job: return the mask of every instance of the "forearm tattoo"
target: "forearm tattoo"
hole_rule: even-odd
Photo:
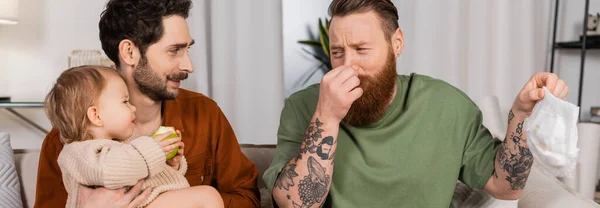
[[[333,140],[334,140],[332,136],[327,136],[321,140],[323,131],[322,127],[324,124],[317,117],[314,122],[309,125],[304,135],[303,141],[301,145],[299,150],[299,154],[297,155],[296,160],[302,159],[302,154],[310,153],[313,154],[317,154],[320,159],[325,160],[331,160],[334,158],[330,156],[332,144],[333,146]]]
[[[280,189],[284,189],[289,191],[289,187],[294,185],[293,179],[298,176],[298,174],[295,170],[296,166],[296,164],[287,164],[284,168],[274,186]]]
[[[301,207],[310,207],[316,203],[320,203],[323,198],[328,192],[327,187],[330,181],[330,176],[326,174],[325,170],[314,157],[310,156],[308,160],[308,167],[309,175],[305,176],[300,182],[298,188],[300,199],[302,203]]]
[[[319,160],[324,162],[330,160],[332,165],[336,153],[331,151],[336,142],[332,136],[323,136],[324,129],[322,128],[324,124],[317,117],[314,122],[310,123],[305,133],[297,156],[284,167],[275,183],[276,188],[287,191],[286,199],[292,201],[293,207],[310,207],[321,202],[328,193],[328,186],[331,180],[331,176],[326,173],[326,168],[322,166]],[[305,157],[308,174],[303,176],[296,171],[298,162]],[[294,187],[297,186],[300,203],[295,202],[290,195],[290,187]],[[300,176],[302,179],[296,185],[293,180]]]
[[[496,154],[501,170],[505,171],[507,175],[505,180],[508,181],[512,190],[522,190],[526,183],[533,161],[533,157],[528,147],[525,147],[522,141],[523,135],[523,121],[517,124],[516,132],[511,132],[510,137],[505,139],[505,140],[500,146]],[[515,116],[512,109],[509,113],[509,126]],[[494,177],[498,179],[498,172],[494,171]]]

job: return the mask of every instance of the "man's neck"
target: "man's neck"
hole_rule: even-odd
[[[136,127],[136,131],[137,135],[141,135],[145,136],[150,135],[161,125],[162,121],[161,106],[162,108],[162,101],[155,101],[151,99],[147,96],[142,93],[134,86],[129,86],[130,100],[131,104],[136,107],[136,117],[135,121]]]
[[[129,90],[130,102],[132,105],[136,107],[136,111],[135,116],[136,116],[135,123],[136,126],[134,134],[140,136],[148,136],[154,133],[162,123],[162,113],[161,115],[162,107],[162,101],[155,101],[151,99],[140,91],[135,84],[132,71],[134,70],[133,66],[123,66],[118,69],[118,71],[123,77],[126,83]]]

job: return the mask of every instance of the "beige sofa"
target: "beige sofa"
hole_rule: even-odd
[[[516,207],[518,202],[518,207],[576,207],[580,208],[589,207],[600,207],[592,201],[583,199],[570,191],[556,179],[551,177],[546,172],[535,166],[531,174],[523,195],[519,201],[505,201],[493,199],[483,192],[478,190],[471,191],[462,185],[458,184],[453,201],[458,207]],[[39,156],[39,150],[14,150],[15,156],[16,167],[21,185],[22,198],[24,207],[32,207],[35,199],[35,192],[38,160]],[[261,175],[270,164],[272,158],[275,152],[274,146],[270,145],[242,145],[242,150],[256,165]],[[262,180],[259,180],[259,186],[261,189],[263,207],[272,207],[269,195],[264,187]]]
[[[521,199],[517,201],[511,201],[495,200],[484,192],[480,190],[470,190],[464,184],[458,183],[454,195],[452,203],[457,207],[522,207],[526,208],[549,207],[575,207],[579,208],[594,207],[600,207],[599,205],[592,201],[583,198],[534,163],[530,176]],[[21,186],[21,193],[24,207],[32,207],[35,199],[35,194],[37,169],[39,154],[39,150],[14,150],[14,160],[16,165],[16,169]],[[275,153],[275,145],[241,145],[243,153],[256,164],[260,175],[258,185],[261,191],[263,207],[273,207],[270,196],[264,187],[264,183],[261,179],[264,172],[269,166]],[[481,100],[478,104],[482,111],[484,116],[484,125],[489,128],[493,135],[499,138],[503,137],[505,129],[503,118],[499,112],[496,98]],[[0,141],[2,141],[2,135],[9,135],[0,133]],[[591,158],[595,161],[599,158]],[[0,204],[2,208],[7,207]]]

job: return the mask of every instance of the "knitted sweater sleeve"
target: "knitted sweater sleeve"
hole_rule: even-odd
[[[114,189],[133,185],[138,181],[147,177],[155,175],[162,171],[165,166],[166,155],[161,149],[158,143],[149,137],[140,137],[130,141],[127,143],[123,143],[106,139],[98,139],[79,142],[75,142],[65,145],[58,158],[58,163],[63,174],[67,174],[80,184],[91,186],[91,185],[102,186],[110,189]]]

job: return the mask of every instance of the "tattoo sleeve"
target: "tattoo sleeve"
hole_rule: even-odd
[[[322,121],[315,115],[307,128],[297,154],[294,158],[286,164],[276,180],[273,195],[276,203],[281,207],[291,207],[298,208],[319,207],[324,201],[329,191],[333,169],[333,162],[335,155],[335,151],[337,144],[336,139],[339,129],[339,123]]]
[[[501,144],[496,154],[495,165],[495,169],[493,177],[501,180],[496,180],[496,183],[498,183],[510,191],[522,190],[525,186],[527,180],[533,163],[533,157],[528,147],[526,140],[526,135],[523,126],[525,116],[521,115],[515,115],[512,109],[509,113],[507,137]]]

